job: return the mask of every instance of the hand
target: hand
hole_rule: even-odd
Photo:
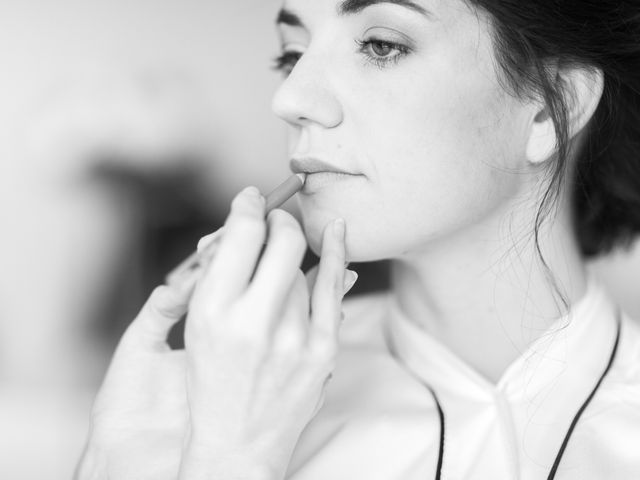
[[[282,210],[271,211],[265,224],[264,199],[251,187],[236,197],[215,257],[200,279],[190,304],[185,333],[188,371],[187,380],[191,427],[181,469],[181,479],[283,478],[291,455],[301,433],[322,404],[325,381],[334,367],[344,287],[345,266],[344,223],[341,219],[328,225],[324,232],[320,264],[311,292],[299,267],[306,248],[306,240],[297,222]],[[260,253],[266,238],[268,244],[261,258]]]
[[[175,480],[178,474],[181,452],[188,426],[188,408],[186,394],[186,357],[184,351],[171,351],[166,341],[170,328],[185,314],[195,281],[193,277],[180,286],[157,287],[138,316],[126,331],[117,349],[93,408],[90,438],[76,475],[77,480],[99,480],[111,478],[121,480]]]

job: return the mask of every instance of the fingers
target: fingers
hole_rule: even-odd
[[[193,275],[179,285],[168,286],[164,285],[156,288],[152,293],[136,318],[124,334],[121,344],[124,348],[132,347],[137,348],[143,348],[150,351],[163,351],[169,348],[166,342],[168,334],[173,325],[179,321],[186,312],[198,275]]]
[[[311,301],[312,319],[312,338],[321,341],[337,341],[337,332],[340,322],[342,298],[344,293],[345,267],[345,227],[344,220],[338,219],[328,225],[324,230],[318,274],[312,293]]]
[[[302,271],[298,270],[293,284],[282,312],[279,316],[279,321],[273,336],[274,348],[279,351],[293,351],[302,349],[306,345],[307,340],[309,309],[309,291]]]
[[[357,272],[347,269],[345,272],[343,288],[343,296],[350,292],[353,287],[357,281],[359,277]],[[317,278],[319,265],[317,265],[308,270],[306,274],[306,279],[309,292],[313,291]]]
[[[265,313],[267,317],[276,320],[283,306],[296,279],[307,245],[306,240],[297,221],[288,213],[282,210],[276,209],[269,213],[267,221],[269,236],[266,248],[257,269],[252,283],[249,289],[249,294],[255,302],[257,310]]]
[[[214,232],[203,237],[199,241],[197,245],[197,250],[200,255],[206,254],[208,249],[215,243],[219,241],[222,237],[224,232],[224,226]]]
[[[312,292],[316,282],[319,268],[319,265],[315,265],[315,266],[308,270],[306,274],[305,275],[308,288],[308,292]]]
[[[194,305],[198,305],[197,297],[205,297],[204,302],[212,308],[216,308],[228,304],[234,300],[246,290],[260,253],[266,234],[266,226],[264,221],[265,205],[264,199],[255,187],[249,187],[241,192],[232,202],[231,211],[224,227],[224,235],[220,238],[216,253],[211,263],[205,270],[194,295]]]

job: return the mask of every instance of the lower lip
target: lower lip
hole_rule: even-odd
[[[333,172],[317,172],[307,174],[304,186],[300,193],[307,194],[312,193],[322,188],[341,183],[347,180],[353,179],[363,176],[361,175],[349,174]]]

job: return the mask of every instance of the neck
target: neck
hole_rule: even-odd
[[[533,235],[526,236],[535,215],[535,208],[522,208],[511,215],[510,221],[504,222],[504,216],[498,215],[494,219],[431,243],[421,250],[393,260],[391,272],[392,291],[405,314],[488,380],[496,383],[509,365],[524,352],[527,347],[547,330],[586,290],[585,270],[572,231],[568,209],[561,210],[540,232],[538,244],[549,270],[544,267],[537,252]],[[553,274],[555,285],[550,282],[549,269]],[[500,225],[508,227],[506,233],[501,231]],[[521,239],[515,232],[524,232]]]

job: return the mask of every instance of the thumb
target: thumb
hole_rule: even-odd
[[[131,324],[122,338],[121,346],[125,348],[132,348],[150,351],[163,351],[168,349],[167,338],[170,330],[186,313],[198,276],[192,275],[179,285],[163,285],[155,288],[138,315]]]

